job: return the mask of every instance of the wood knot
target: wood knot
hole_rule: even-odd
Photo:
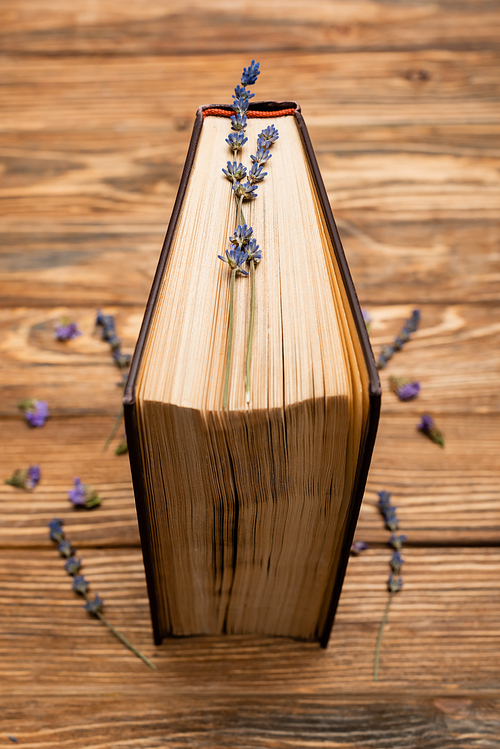
[[[411,69],[406,72],[405,76],[407,80],[414,82],[424,82],[430,80],[431,76],[428,70],[424,69]]]

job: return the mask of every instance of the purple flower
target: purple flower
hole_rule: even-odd
[[[248,100],[254,97],[255,95],[240,85],[237,85],[234,90],[234,95],[231,97],[235,100]]]
[[[245,247],[253,233],[253,229],[245,224],[241,225],[238,225],[234,232],[234,236],[229,237],[229,241],[231,245],[237,246],[241,249]]]
[[[398,535],[392,533],[390,539],[389,543],[395,550],[399,551],[402,547],[404,543],[407,539],[407,536],[402,534]]]
[[[82,595],[86,594],[88,590],[88,583],[83,575],[78,575],[74,577],[72,589],[76,592]]]
[[[58,548],[59,553],[63,556],[67,558],[71,557],[74,552],[71,545],[71,542],[66,540],[64,539],[59,543]]]
[[[253,85],[257,80],[257,78],[260,73],[259,66],[260,68],[260,63],[256,63],[253,59],[248,67],[249,68],[244,68],[241,78],[241,85],[246,86]]]
[[[240,273],[243,275],[248,276],[248,272],[242,269],[241,266],[247,259],[247,255],[244,251],[239,249],[234,245],[230,250],[226,250],[226,257],[220,256],[219,254],[218,258],[224,262],[228,263],[231,270],[236,270],[236,273]]]
[[[258,148],[256,155],[251,155],[251,161],[259,166],[263,166],[272,156],[269,151],[264,148]]]
[[[55,332],[55,336],[56,340],[61,341],[65,341],[72,340],[76,338],[82,334],[78,327],[77,323],[73,322],[67,322],[64,320],[57,326]]]
[[[28,469],[25,484],[26,488],[31,491],[36,487],[40,480],[41,476],[41,471],[39,465],[30,465]]]
[[[351,554],[356,555],[360,554],[361,552],[366,550],[369,549],[369,545],[366,542],[362,541],[355,541],[352,545],[350,550]]]
[[[244,131],[247,125],[247,116],[240,114],[242,113],[238,113],[230,118],[232,130],[239,132],[240,131]]]
[[[89,485],[82,483],[78,477],[74,477],[74,488],[68,491],[68,497],[75,507],[85,507],[86,509],[90,509],[99,505],[102,500],[98,495],[96,491],[92,489]]]
[[[34,399],[30,399],[20,402],[18,405],[20,409],[24,411],[25,418],[28,424],[33,427],[43,427],[47,418],[49,417],[49,411],[47,402]]]
[[[5,480],[5,484],[20,488],[26,491],[31,492],[35,489],[40,479],[41,474],[39,465],[34,465],[26,469],[16,469],[13,473],[10,479]]]
[[[100,612],[102,608],[104,603],[103,599],[101,599],[97,593],[96,593],[93,601],[88,601],[84,606],[85,610],[91,614],[96,615]]]
[[[394,551],[390,562],[391,567],[394,573],[399,573],[401,568],[405,561],[402,556],[399,550]]]
[[[237,197],[243,197],[244,200],[256,198],[257,196],[255,192],[258,186],[251,183],[252,182],[247,181],[246,183],[238,182],[233,183],[232,189],[235,193]]]
[[[62,528],[64,521],[60,519],[54,518],[48,523],[49,531],[50,529],[49,537],[53,542],[59,543],[64,537],[64,532]]]
[[[403,581],[401,577],[397,578],[390,574],[387,582],[388,588],[391,593],[395,593],[401,590],[403,586]]]
[[[377,363],[377,368],[383,370],[396,351],[400,351],[404,344],[410,340],[411,334],[417,330],[420,320],[420,311],[416,309],[412,311],[412,316],[406,320],[404,325],[399,334],[395,339],[393,343],[383,348],[379,356]]]
[[[262,257],[262,252],[257,244],[257,240],[255,238],[251,238],[245,248],[247,255],[248,262],[249,261],[253,260],[256,265],[261,261]]]
[[[245,137],[244,132],[238,132],[236,133],[232,133],[228,135],[226,142],[234,153],[240,150],[244,144],[249,140]]]
[[[272,123],[260,133],[258,137],[258,144],[260,147],[259,141],[261,141],[269,147],[271,145],[276,142],[279,137],[278,131]]]
[[[379,498],[377,505],[383,514],[385,511],[385,509],[391,507],[391,493],[384,490],[377,493]]]
[[[235,161],[227,161],[227,169],[222,169],[223,173],[225,174],[226,178],[233,182],[242,180],[246,177],[247,173],[246,167],[242,164]]]
[[[72,576],[76,575],[79,571],[81,567],[81,560],[76,560],[74,556],[71,556],[66,562],[64,566],[67,573]]]
[[[444,447],[444,437],[441,431],[436,427],[432,417],[425,413],[421,418],[420,422],[417,426],[417,429],[427,436],[430,440],[442,447]]]

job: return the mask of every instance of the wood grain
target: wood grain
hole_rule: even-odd
[[[45,683],[55,689],[66,679],[75,689],[88,682],[95,686],[125,683],[133,677],[138,692],[141,684],[159,689],[167,699],[169,692],[216,695],[270,691],[283,694],[318,693],[339,690],[352,694],[371,683],[375,642],[388,594],[385,583],[389,571],[389,550],[371,550],[351,559],[329,647],[324,651],[316,644],[305,644],[286,638],[232,637],[201,637],[167,640],[159,648],[153,646],[141,555],[139,549],[84,549],[82,570],[94,591],[104,598],[107,618],[149,656],[153,655],[159,671],[153,673],[123,647],[98,621],[87,616],[55,549],[44,551],[0,551],[2,625],[0,671],[2,682],[14,686]],[[489,690],[496,686],[500,661],[500,635],[497,624],[500,613],[499,578],[500,549],[409,549],[405,550],[404,589],[393,601],[381,651],[380,678],[388,686],[422,687],[426,686]],[[67,536],[78,546],[79,532],[75,526]],[[27,639],[30,643],[29,659],[22,657]]]
[[[56,0],[3,0],[0,9],[0,412],[0,480],[36,461],[42,466],[42,481],[32,495],[0,484],[0,736],[6,746],[13,735],[20,745],[37,748],[238,747],[364,749],[499,749],[499,596],[500,542],[498,353],[500,256],[498,251],[500,195],[498,5],[495,0],[398,2],[393,0],[328,0],[231,3],[226,0],[60,2]],[[102,450],[120,403],[119,372],[93,328],[96,306],[115,314],[124,350],[132,352],[181,172],[197,105],[229,100],[239,70],[255,56],[264,69],[255,91],[259,99],[293,98],[302,105],[361,301],[373,317],[371,340],[375,353],[391,341],[414,306],[422,309],[422,328],[382,374],[384,393],[381,426],[356,534],[371,549],[351,558],[329,649],[283,639],[200,637],[153,646],[128,460]],[[62,517],[93,588],[105,598],[108,618],[156,661],[159,670],[153,674],[82,609],[45,527],[52,516]],[[403,591],[394,599],[382,644],[380,682],[371,681],[375,638],[387,598],[388,536],[376,507],[377,491],[391,490],[407,540]],[[104,497],[102,507],[90,512],[72,510],[67,497],[74,475],[94,485]],[[52,415],[43,430],[31,430],[21,420],[15,405],[23,396],[48,399]],[[418,377],[423,389],[417,401],[400,404],[386,386],[390,375]],[[77,319],[85,335],[65,345],[53,341],[53,325],[62,314]],[[447,441],[443,451],[414,428],[422,412],[433,414]]]

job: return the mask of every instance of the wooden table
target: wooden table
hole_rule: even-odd
[[[0,8],[1,396],[2,478],[31,463],[41,464],[42,482],[32,495],[2,484],[0,544],[0,746],[10,745],[8,733],[22,746],[36,748],[255,747],[500,748],[500,550],[499,231],[500,186],[499,3],[486,0],[399,2],[340,0],[226,2],[213,0],[99,0],[3,0]],[[392,339],[414,307],[422,310],[421,330],[383,373],[384,399],[380,430],[357,532],[371,549],[351,559],[329,649],[283,639],[197,638],[153,644],[128,460],[102,448],[120,405],[119,372],[110,359],[109,347],[93,333],[96,307],[114,315],[125,352],[133,349],[183,163],[194,113],[200,103],[227,101],[242,69],[254,57],[262,62],[257,97],[300,101],[308,124],[361,301],[374,318],[370,334],[375,352]],[[104,599],[109,620],[155,661],[158,671],[152,672],[82,608],[46,529],[48,520],[60,516],[84,563],[83,572]],[[380,489],[392,491],[407,538],[404,589],[393,601],[382,645],[379,682],[372,682],[374,645],[387,598],[388,537],[375,504]],[[75,475],[97,487],[105,501],[93,512],[74,512],[66,496]],[[52,416],[43,429],[29,429],[17,411],[18,400],[31,397],[48,400]],[[400,404],[387,388],[388,375],[413,375],[423,384],[420,398]],[[418,433],[415,425],[423,412],[431,413],[447,438],[444,451]],[[54,323],[64,314],[78,321],[84,335],[65,345],[53,340]]]

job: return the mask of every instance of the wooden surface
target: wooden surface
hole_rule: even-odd
[[[266,747],[497,749],[500,745],[500,399],[498,383],[500,328],[500,148],[499,3],[492,0],[367,0],[327,0],[236,3],[227,0],[62,2],[58,0],[3,0],[0,9],[0,400],[2,481],[15,469],[39,462],[43,479],[33,495],[0,485],[0,744],[37,748]],[[115,316],[124,351],[132,351],[178,184],[197,105],[228,101],[241,69],[253,56],[262,63],[256,98],[299,100],[316,150],[362,305],[373,315],[371,338],[375,353],[393,337],[414,307],[422,309],[422,328],[383,373],[384,397],[380,431],[356,535],[371,547],[350,562],[329,649],[282,639],[196,638],[153,645],[128,460],[101,449],[120,406],[120,374],[93,328],[96,306]],[[84,563],[83,572],[106,602],[106,616],[158,664],[152,673],[84,610],[47,535],[46,522],[60,516]],[[374,503],[381,488],[392,491],[407,538],[404,589],[393,601],[382,645],[379,682],[371,681],[375,640],[387,598],[388,536]],[[72,511],[66,496],[75,475],[96,486],[105,500],[92,512]],[[42,430],[30,430],[18,416],[17,401],[28,396],[48,400],[52,416]],[[389,374],[416,376],[423,386],[419,400],[400,404],[386,386]],[[444,451],[423,438],[414,427],[423,412],[432,413],[447,438]],[[85,335],[66,345],[53,341],[53,324],[65,313],[78,321]]]

